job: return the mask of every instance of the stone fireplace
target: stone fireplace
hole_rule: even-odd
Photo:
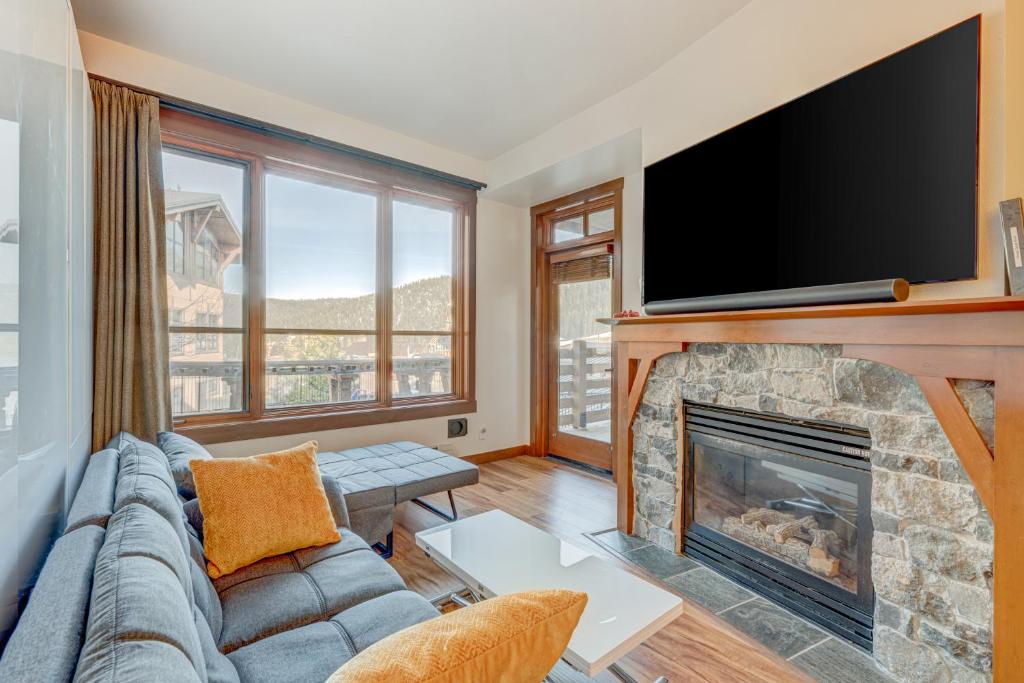
[[[987,680],[991,669],[993,525],[960,462],[913,377],[883,364],[840,357],[841,347],[832,345],[737,344],[693,343],[686,352],[661,356],[649,378],[633,424],[634,533],[676,552],[685,552],[726,573],[736,560],[727,553],[745,545],[765,556],[789,553],[798,581],[834,598],[845,590],[846,608],[864,608],[869,619],[848,639],[871,651],[879,664],[903,680]],[[957,380],[956,391],[991,449],[993,438],[993,392],[991,382]],[[786,447],[771,443],[758,454],[757,443],[696,422],[717,417],[715,407],[726,408],[724,421],[789,433],[797,438]],[[806,435],[793,427],[824,433],[824,439],[840,445],[822,464],[807,469],[805,456],[788,461],[785,454]],[[799,604],[763,590],[770,597],[799,613]],[[724,557],[717,567],[709,549]],[[815,546],[814,570],[809,564],[811,546]],[[739,490],[750,492],[749,500],[735,494]]]

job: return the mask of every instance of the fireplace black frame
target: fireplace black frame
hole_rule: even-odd
[[[682,520],[684,531],[682,552],[704,562],[725,575],[868,651],[872,649],[874,594],[871,572],[871,549],[872,525],[869,505],[861,505],[857,511],[858,543],[858,589],[854,593],[694,521],[693,468],[695,443],[731,450],[746,457],[799,467],[810,472],[837,478],[858,485],[858,500],[871,501],[870,436],[866,430],[836,423],[802,420],[782,416],[687,402],[685,406],[685,472]]]

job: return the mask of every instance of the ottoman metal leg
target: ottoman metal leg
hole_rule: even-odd
[[[376,551],[382,559],[389,559],[393,554],[393,531],[388,533],[386,539],[386,543],[376,542],[371,547]]]
[[[419,506],[448,521],[456,521],[458,518],[458,513],[453,495],[453,491],[450,488],[447,492],[452,511],[451,515],[448,514],[428,503],[418,498],[412,498],[411,501]]]

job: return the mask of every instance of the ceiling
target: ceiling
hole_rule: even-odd
[[[485,160],[493,158],[643,78],[746,4],[749,0],[179,0],[72,0],[79,29]]]

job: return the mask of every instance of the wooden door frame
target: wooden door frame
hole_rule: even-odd
[[[531,291],[530,454],[541,458],[548,454],[549,443],[547,369],[550,362],[550,349],[543,342],[545,336],[543,326],[550,312],[549,279],[547,258],[550,253],[603,243],[612,243],[613,309],[620,309],[622,288],[622,194],[624,178],[614,180],[536,205],[531,208]],[[615,220],[611,238],[600,236],[587,237],[554,245],[549,240],[547,227],[553,215],[560,217],[572,210],[557,211],[562,208],[596,199],[605,196],[611,197],[610,205],[615,207]],[[612,396],[614,400],[615,391],[613,378]]]

